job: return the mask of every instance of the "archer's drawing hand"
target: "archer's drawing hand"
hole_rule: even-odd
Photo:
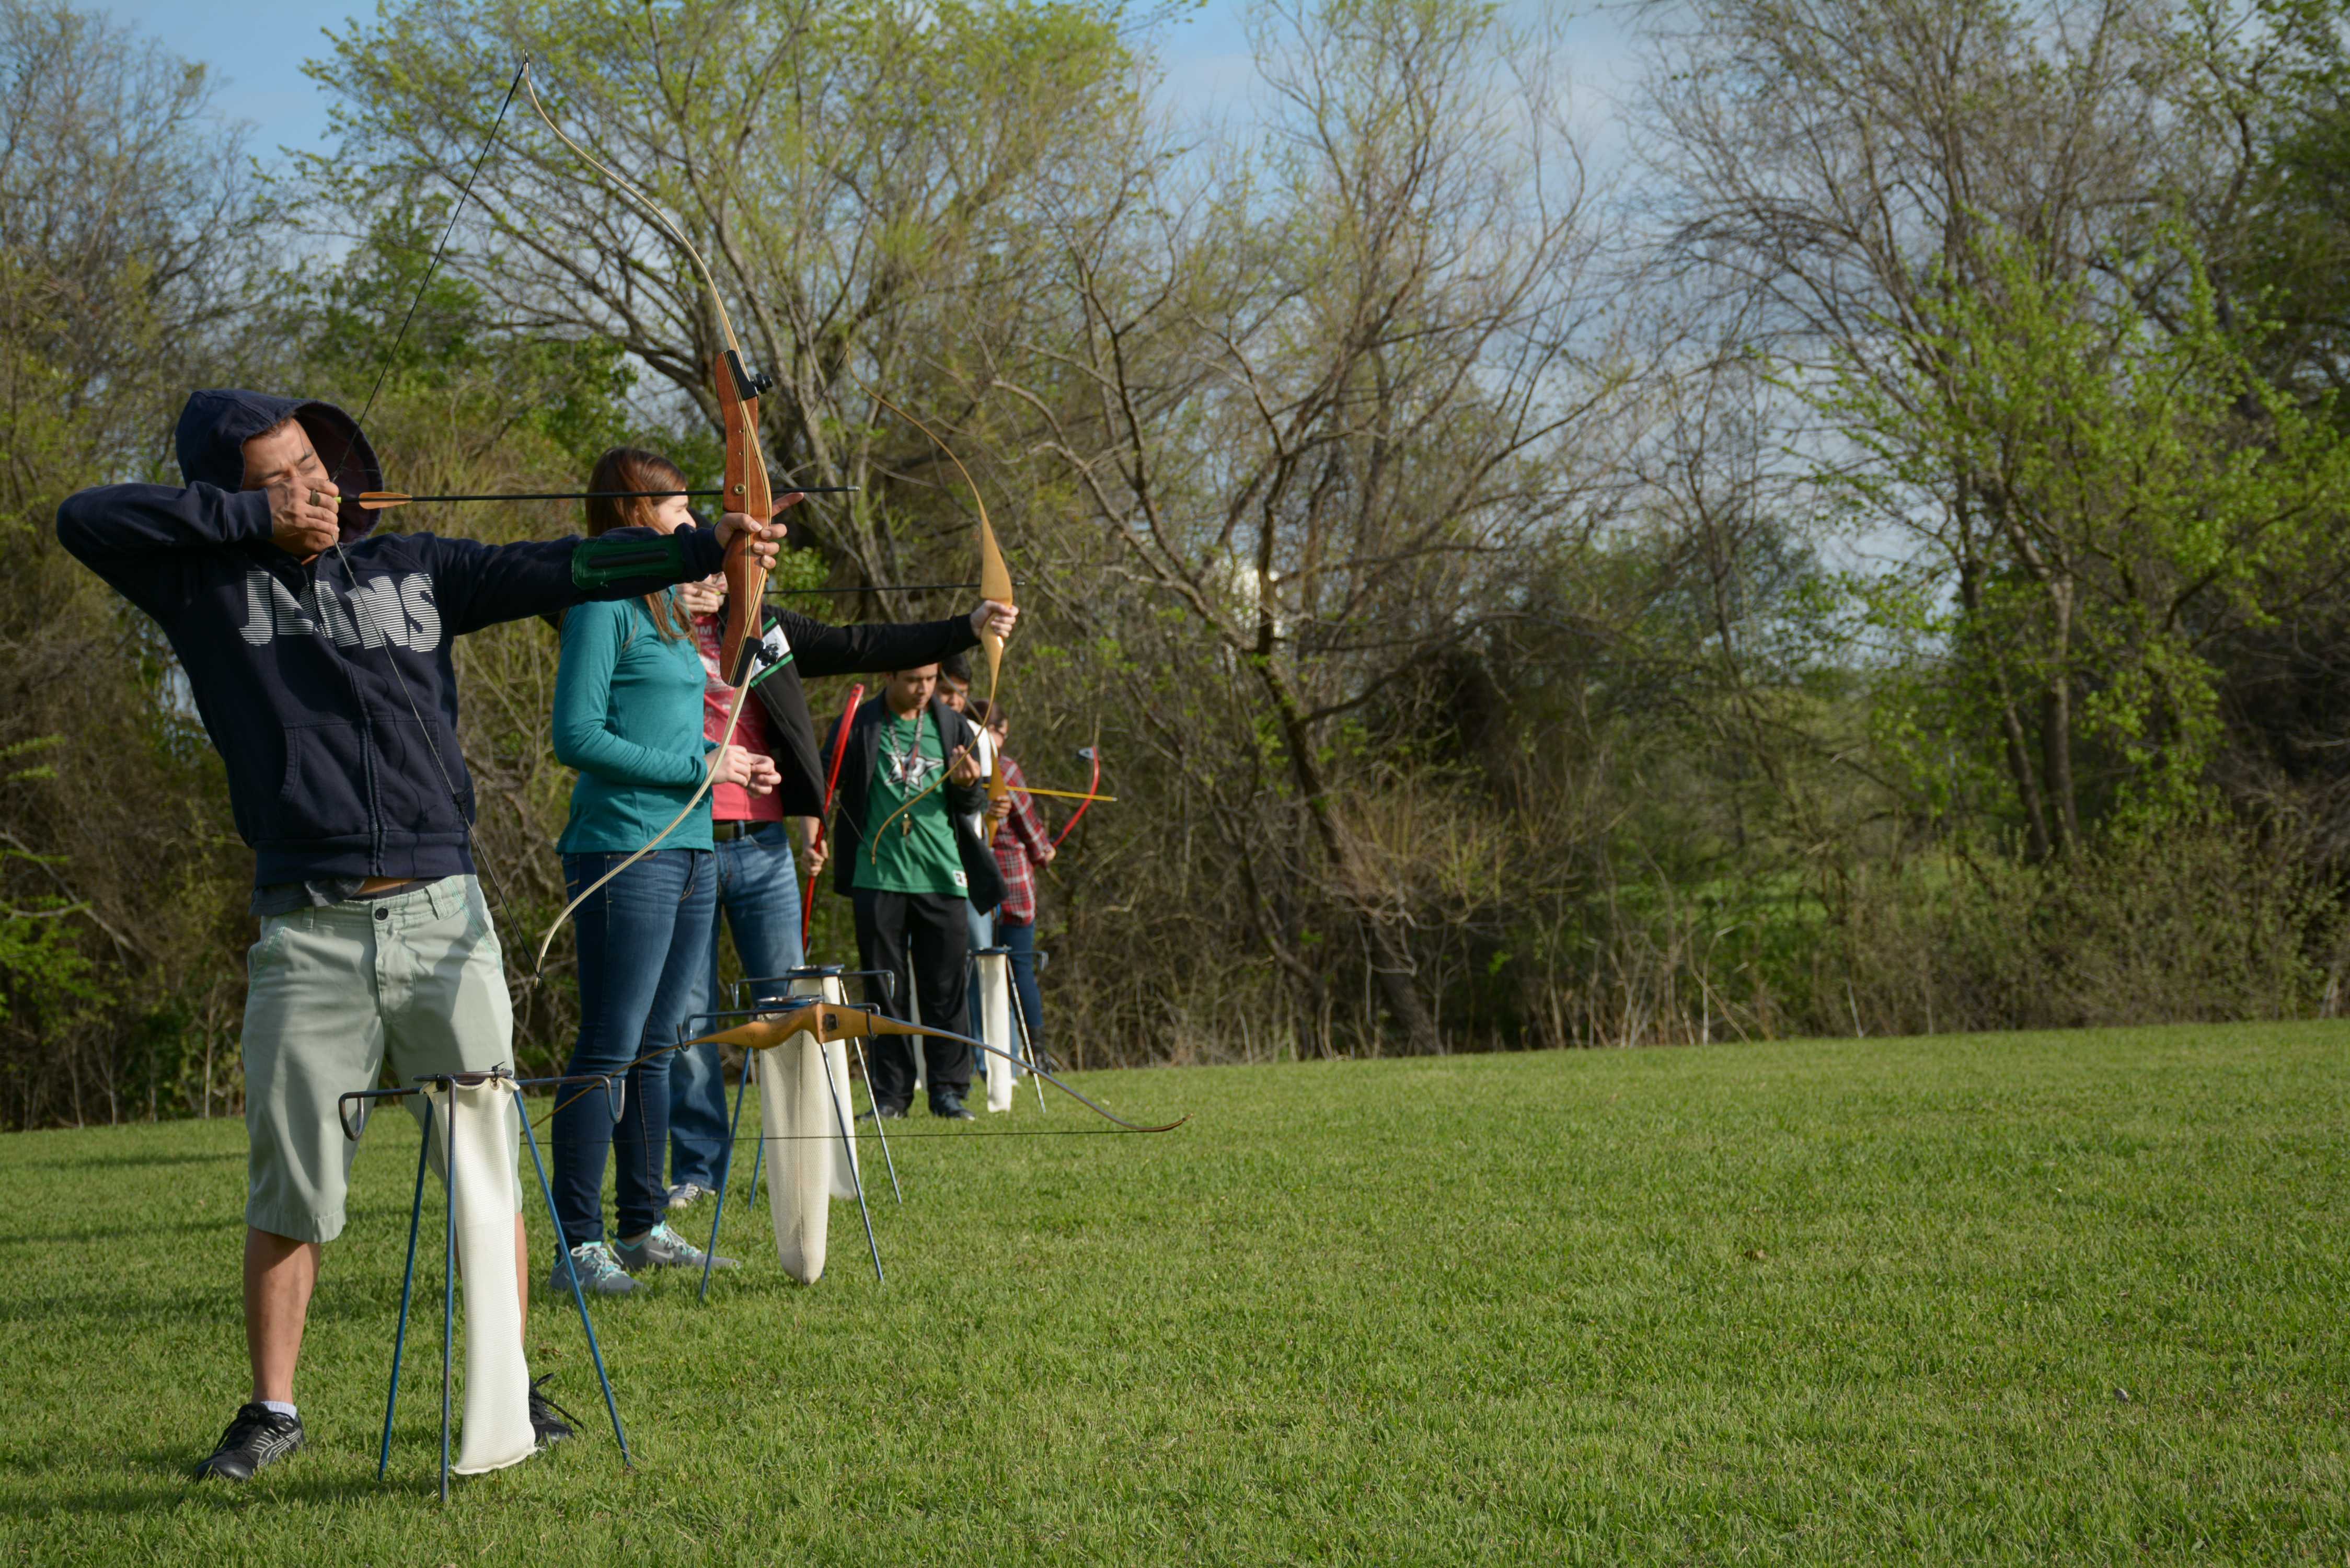
[[[737,745],[727,745],[713,753],[712,766],[714,783],[740,785],[752,794],[763,795],[773,792],[779,781],[779,774],[773,761],[762,753]]]
[[[968,748],[959,751],[947,774],[952,782],[962,785],[969,785],[978,783],[982,775],[975,758]]]
[[[268,484],[273,540],[282,550],[306,562],[335,545],[339,536],[338,493],[332,486],[290,478]]]
[[[764,568],[772,567],[778,553],[780,543],[789,533],[785,524],[772,519],[764,525],[741,513],[726,513],[721,518],[717,528],[720,545],[730,548],[738,536],[749,535],[753,542],[748,545],[749,554]],[[786,500],[795,501],[800,498],[795,494]]]
[[[983,635],[991,632],[999,637],[1009,637],[1019,614],[1017,607],[989,601],[983,602],[971,613],[970,621],[975,634]]]
[[[711,616],[719,613],[725,602],[725,581],[722,572],[697,582],[686,584],[681,588],[681,597],[688,613],[696,616]]]

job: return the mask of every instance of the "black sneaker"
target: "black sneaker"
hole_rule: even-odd
[[[931,1112],[933,1116],[946,1119],[976,1120],[975,1115],[964,1105],[962,1096],[951,1090],[946,1090],[931,1097]]]
[[[305,1436],[299,1417],[271,1411],[257,1402],[242,1405],[212,1454],[195,1469],[194,1479],[216,1478],[236,1481],[248,1480],[257,1470],[304,1447]]]
[[[577,1417],[546,1397],[541,1391],[541,1386],[554,1375],[546,1374],[532,1381],[529,1390],[529,1414],[539,1449],[543,1449],[573,1436]]]
[[[859,1114],[855,1119],[861,1121],[875,1119],[904,1119],[907,1115],[907,1107],[900,1106],[882,1106]]]

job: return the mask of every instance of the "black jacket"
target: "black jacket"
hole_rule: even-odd
[[[345,500],[342,545],[305,565],[275,545],[267,493],[243,490],[243,441],[292,418],[300,421],[344,494],[383,486],[374,455],[349,416],[329,405],[229,389],[193,393],[180,420],[176,447],[187,485],[122,484],[83,491],[65,500],[57,516],[59,542],[161,626],[177,656],[207,732],[224,762],[237,830],[256,853],[256,885],[370,876],[433,878],[469,871],[473,793],[456,736],[458,705],[450,649],[456,635],[591,599],[628,597],[711,574],[723,559],[713,532],[685,528],[665,540],[647,530],[497,546],[424,534],[369,535],[372,516]],[[616,561],[633,576],[607,580]]]
[[[846,738],[846,759],[841,768],[837,806],[827,828],[837,893],[853,895],[853,870],[866,854],[863,836],[869,803],[869,785],[878,760],[880,731],[887,712],[886,698],[877,696],[859,705]],[[950,778],[939,787],[951,820],[971,903],[983,911],[1002,903],[1005,888],[992,852],[964,818],[984,810],[987,801],[984,782],[959,785]],[[968,719],[933,697],[928,708],[949,758],[975,742],[977,731]]]
[[[774,758],[781,776],[776,794],[785,815],[817,817],[824,815],[825,753],[816,739],[801,681],[803,677],[897,670],[935,663],[980,641],[966,616],[931,622],[834,626],[796,613],[768,608],[764,622],[768,627],[781,627],[794,652],[793,660],[759,680],[753,689],[771,719],[778,740]]]

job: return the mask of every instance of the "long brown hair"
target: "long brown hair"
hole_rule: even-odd
[[[608,450],[594,464],[587,488],[592,493],[680,491],[687,488],[684,472],[668,458],[645,449],[620,447]],[[586,502],[586,532],[590,537],[598,536],[622,527],[651,527],[660,504],[655,497],[639,494],[624,496],[592,495]],[[642,603],[663,639],[678,640],[688,635],[671,589],[642,597]]]

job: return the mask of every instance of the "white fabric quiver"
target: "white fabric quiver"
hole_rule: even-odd
[[[1020,1053],[1012,1011],[1010,966],[1007,954],[985,951],[973,958],[978,986],[983,1042],[1015,1058]],[[1003,1056],[982,1054],[987,1085],[987,1108],[992,1112],[1004,1112],[1013,1108],[1016,1067]]]
[[[838,1132],[826,1075],[826,1050],[812,1033],[803,1031],[767,1050],[754,1053],[762,1111],[762,1127],[771,1216],[781,1265],[788,1275],[805,1284],[820,1279],[826,1263],[829,1208]],[[814,997],[837,992],[837,981],[808,979],[793,981],[793,996]]]
[[[432,1105],[433,1138],[444,1181],[453,1173],[455,1241],[464,1313],[464,1386],[460,1452],[452,1469],[458,1474],[476,1474],[508,1467],[530,1456],[536,1442],[529,1414],[529,1381],[516,1270],[515,1236],[520,1200],[517,1176],[519,1144],[515,1088],[505,1081],[494,1079],[453,1089],[435,1086],[425,1091]]]

